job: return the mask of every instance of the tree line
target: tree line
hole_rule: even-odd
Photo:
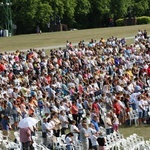
[[[36,27],[39,26],[42,31],[48,31],[52,25],[61,24],[66,24],[70,28],[75,28],[80,29],[100,27],[111,26],[115,25],[115,21],[120,18],[134,17],[138,17],[143,15],[150,16],[150,0],[11,0],[12,4],[11,8],[12,14],[12,18],[13,24],[17,24],[17,34],[29,33],[33,33],[36,31]],[[0,18],[4,18],[2,11],[2,7],[0,7]],[[3,26],[3,19],[0,20],[0,26]]]

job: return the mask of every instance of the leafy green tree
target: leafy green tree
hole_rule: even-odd
[[[61,17],[59,18],[63,18],[64,12],[64,5],[63,0],[44,0],[49,3],[49,4],[52,8],[53,12],[52,16],[53,18],[56,13],[57,15]]]
[[[75,22],[75,10],[77,3],[76,5],[76,0],[62,0],[64,4],[64,9],[63,22],[69,26],[70,27],[72,27]]]
[[[130,5],[131,7],[132,1],[133,0],[110,0],[110,13],[114,15],[114,20],[116,20],[116,19],[124,17],[128,15],[128,9]]]
[[[89,24],[88,17],[87,17],[90,12],[91,8],[91,4],[90,4],[89,0],[76,0],[77,6],[76,4],[75,13],[75,19],[76,27],[79,28],[87,28]]]
[[[150,9],[150,0],[134,0],[134,2],[132,6],[133,11],[134,15],[138,17],[139,16],[145,15]]]
[[[38,25],[44,29],[44,27],[47,27],[47,25],[50,21],[50,16],[53,12],[51,7],[48,3],[44,2],[46,3],[42,3],[40,2],[38,6],[35,18],[35,23],[36,21]]]
[[[12,8],[13,12],[12,15],[13,13],[13,18],[16,25],[17,25],[17,29],[18,33],[30,33],[33,29],[34,28],[36,23],[34,22],[35,20],[36,13],[39,2],[39,0],[14,0],[13,3]]]
[[[41,1],[39,0],[14,0],[13,3],[12,7],[13,13],[13,21],[17,26],[17,32],[18,34],[23,33],[32,33],[36,31],[36,27],[40,21],[40,25],[44,25],[48,20],[49,22],[49,16],[51,15],[52,11],[52,10],[49,4],[47,3],[41,3]]]
[[[106,1],[100,0],[90,0],[91,8],[89,16],[89,26],[92,27],[99,27],[104,25],[103,19],[107,13],[108,15],[110,11],[110,0],[104,0]]]
[[[11,0],[12,4],[13,4],[12,7],[13,23],[17,25],[17,33],[31,33],[36,32],[36,26],[39,25],[42,30],[46,30],[47,26],[47,23],[52,22],[55,24],[61,23],[66,24],[70,28],[75,28],[73,27],[82,28],[87,28],[104,26],[108,26],[109,24],[109,18],[114,18],[114,21],[120,18],[135,16],[150,15],[150,0],[95,0]],[[2,10],[0,8],[0,18],[1,18],[4,18],[2,14]],[[0,25],[2,26],[3,22],[2,19],[0,19]]]

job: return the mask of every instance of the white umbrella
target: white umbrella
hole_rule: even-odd
[[[31,117],[27,117],[23,119],[19,122],[18,127],[23,128],[31,127],[36,125],[37,124],[39,120],[36,119]]]

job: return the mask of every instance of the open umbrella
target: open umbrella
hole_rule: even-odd
[[[27,117],[23,119],[19,122],[18,127],[23,128],[31,127],[36,125],[37,124],[39,120],[36,119],[31,117]]]

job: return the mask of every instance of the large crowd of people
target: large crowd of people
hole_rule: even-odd
[[[77,46],[73,46],[71,42],[67,41],[66,44],[66,48],[53,49],[48,52],[43,49],[39,50],[35,49],[31,49],[26,52],[18,50],[15,52],[5,52],[0,54],[0,113],[1,127],[4,135],[7,135],[10,129],[18,130],[18,122],[27,116],[34,117],[38,116],[41,120],[41,127],[43,140],[43,144],[47,146],[51,142],[47,140],[47,136],[53,136],[57,137],[66,134],[67,150],[71,150],[73,143],[72,137],[76,134],[81,142],[84,150],[94,149],[95,150],[103,150],[105,145],[104,140],[98,141],[97,138],[101,136],[102,138],[101,126],[106,128],[106,135],[119,130],[119,125],[128,123],[129,116],[128,113],[134,110],[138,112],[138,124],[149,123],[150,95],[150,39],[147,34],[146,30],[139,30],[136,36],[135,36],[133,44],[128,45],[125,38],[119,39],[113,36],[107,39],[102,38],[98,41],[91,39],[88,46],[83,39]],[[21,142],[25,145],[26,149],[33,138],[29,138],[37,128],[21,129]],[[26,137],[25,133],[28,133]]]

